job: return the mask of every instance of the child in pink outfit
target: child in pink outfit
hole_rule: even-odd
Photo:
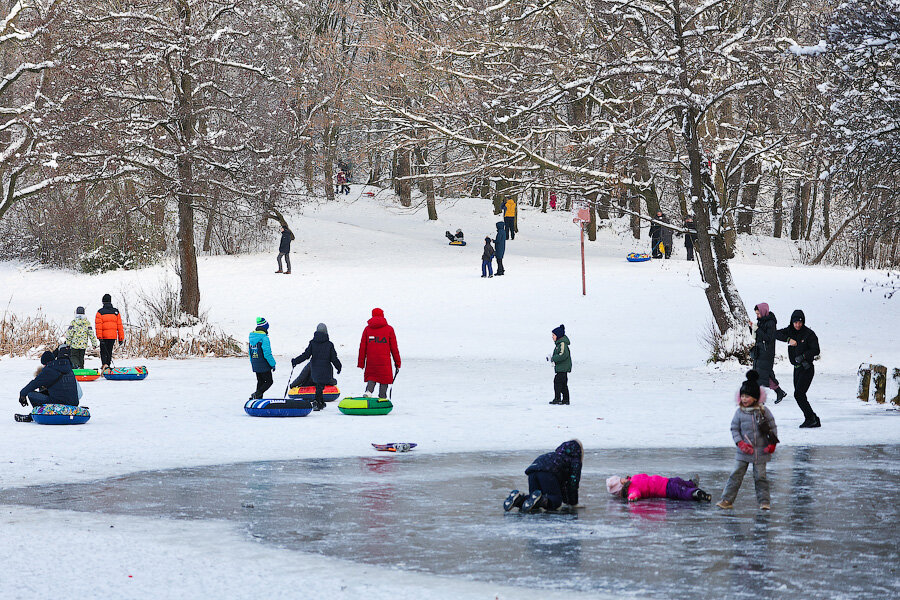
[[[665,498],[711,502],[711,495],[699,488],[695,480],[685,480],[678,477],[668,478],[663,476],[642,473],[627,477],[612,476],[607,479],[607,489],[609,493],[626,498],[630,503],[644,498]]]

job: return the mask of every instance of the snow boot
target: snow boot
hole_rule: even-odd
[[[562,404],[562,401],[557,399],[555,399],[551,401],[548,403],[551,405],[558,405]]]
[[[17,422],[32,422],[33,418],[31,414],[14,414],[14,420]]]
[[[700,478],[699,474],[695,473],[688,479],[695,485],[693,486],[699,488]]]
[[[807,419],[798,427],[803,428],[817,428],[822,426],[819,419],[816,415],[811,419]]]
[[[733,507],[733,503],[724,499],[719,501],[716,505],[718,508],[723,509],[732,509]]]
[[[711,502],[711,495],[708,493],[698,488],[692,494],[693,499],[699,502],[707,502],[707,503]]]
[[[277,274],[278,273],[282,273],[285,272],[281,269],[278,270],[274,272]]]
[[[546,505],[546,500],[543,496],[541,490],[535,490],[524,500],[520,509],[520,512],[529,513],[538,511]]]
[[[776,404],[780,403],[787,395],[787,393],[780,387],[775,390],[777,398],[774,401],[775,405]]]
[[[285,271],[284,270],[284,274],[291,274],[291,271],[289,270]]]
[[[509,512],[514,508],[520,508],[528,495],[514,488],[510,493],[506,500],[504,501],[503,506],[505,512]]]

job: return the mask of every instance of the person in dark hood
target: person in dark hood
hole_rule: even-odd
[[[821,426],[820,420],[808,402],[807,393],[815,374],[813,362],[820,353],[820,349],[818,339],[814,331],[805,325],[805,316],[802,310],[793,310],[790,326],[776,331],[776,339],[788,343],[788,356],[791,363],[794,367],[793,379],[794,387],[794,396],[805,417],[804,422],[799,426],[803,428],[816,428]]]
[[[305,351],[291,361],[292,368],[309,359],[310,363],[310,373],[315,389],[314,410],[321,410],[326,407],[323,398],[323,390],[326,385],[330,385],[334,379],[332,369],[333,364],[339,375],[343,366],[337,356],[335,348],[328,335],[327,328],[324,323],[319,323]]]
[[[277,273],[291,274],[291,264],[289,255],[291,242],[296,238],[287,225],[282,225],[280,231],[281,231],[281,235],[279,247],[279,253],[277,256],[278,268]],[[282,257],[284,257],[287,269],[282,271]]]
[[[688,261],[694,261],[694,249],[697,239],[697,234],[696,225],[692,216],[688,215],[685,219],[684,223],[685,233],[685,238],[684,243],[686,250],[686,257]]]
[[[494,241],[495,255],[497,263],[497,276],[502,276],[505,272],[502,260],[505,254],[506,228],[505,222],[496,222],[497,234]]]
[[[555,344],[553,353],[546,358],[553,364],[555,373],[554,380],[554,400],[548,403],[554,405],[570,405],[570,400],[569,391],[567,382],[568,378],[568,374],[572,369],[572,361],[569,347],[570,343],[565,331],[565,327],[563,323],[560,326],[552,330],[551,336]]]
[[[366,383],[366,390],[362,396],[371,397],[374,391],[376,383],[379,384],[378,397],[382,399],[387,398],[387,389],[397,375],[401,366],[401,361],[395,331],[388,323],[381,308],[374,308],[361,337],[358,356],[358,368],[364,369],[364,379]],[[393,373],[391,364],[392,358],[394,366]]]
[[[775,315],[771,312],[767,303],[759,303],[754,308],[757,319],[756,325],[752,320],[748,320],[751,332],[755,338],[755,344],[749,353],[753,361],[753,369],[759,373],[759,380],[761,384],[775,391],[777,396],[775,403],[779,403],[787,395],[781,387],[774,373],[775,349],[777,322]]]
[[[656,259],[663,258],[665,254],[665,248],[667,247],[663,242],[663,233],[664,225],[661,224],[669,222],[661,210],[658,210],[655,217],[655,222],[651,223],[649,231],[651,242],[651,256]],[[663,243],[663,250],[660,249],[660,243]],[[671,232],[668,237],[671,241]]]
[[[482,258],[482,278],[486,277],[491,278],[493,277],[493,267],[492,263],[495,253],[493,248],[491,245],[491,240],[488,236],[484,238],[485,243]]]
[[[49,351],[44,352],[41,357],[42,368],[32,381],[22,388],[19,395],[19,403],[25,407],[30,400],[32,406],[40,406],[46,404],[60,404],[74,406],[79,406],[78,389],[67,346],[61,346],[55,354]]]
[[[578,495],[584,456],[583,445],[577,438],[562,443],[554,452],[539,455],[525,471],[528,476],[529,495],[513,489],[504,502],[504,510],[508,512],[514,508],[519,508],[522,513],[536,512],[541,509],[548,510],[557,510],[563,503],[578,508]]]

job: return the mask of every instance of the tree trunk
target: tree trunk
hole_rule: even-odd
[[[397,189],[401,205],[407,207],[411,207],[411,193],[412,187],[409,179],[403,179],[411,175],[411,152],[406,149],[399,149],[397,159]]]
[[[738,215],[738,233],[752,234],[752,224],[758,199],[760,170],[760,166],[758,160],[754,159],[750,159],[745,166],[743,177],[743,181],[741,197],[741,209]]]
[[[828,173],[824,182],[823,195],[823,204],[822,208],[823,218],[823,231],[825,239],[830,238],[830,214],[832,190],[832,179],[830,173]]]
[[[326,113],[326,123],[323,134],[323,143],[324,147],[323,164],[325,193],[327,201],[335,201],[334,165],[335,151],[334,144],[336,136],[335,132],[336,128],[335,124],[328,117],[329,113]]]
[[[429,175],[429,168],[424,159],[424,154],[420,148],[416,148],[416,157],[421,174],[423,175],[422,180],[425,190],[428,219],[431,221],[439,220],[436,209],[436,203],[434,181]]]
[[[778,238],[782,238],[783,222],[783,182],[780,170],[775,172],[775,187],[773,203],[773,237]]]
[[[199,308],[200,296],[194,234],[194,214],[191,191],[192,187],[192,162],[189,154],[185,154],[178,157],[177,169],[179,181],[179,188],[177,194],[179,226],[178,231],[179,253],[179,273],[181,285],[180,306],[181,311],[195,317],[199,317]]]
[[[304,173],[305,185],[308,193],[312,194],[314,190],[315,173],[314,158],[314,152],[311,144],[306,144],[304,151]]]
[[[641,236],[641,223],[640,219],[641,205],[641,196],[636,194],[635,194],[630,197],[631,202],[630,208],[632,212],[630,216],[630,225],[634,239],[639,240]]]
[[[791,230],[790,234],[791,240],[798,240],[800,236],[801,226],[801,212],[802,204],[801,200],[802,190],[802,183],[799,178],[795,181],[794,192],[794,200],[791,213]]]

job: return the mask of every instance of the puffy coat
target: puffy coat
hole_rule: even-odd
[[[487,238],[483,249],[482,260],[485,261],[490,261],[493,257],[495,253],[493,247],[492,249],[491,243],[489,238]]]
[[[775,344],[776,340],[777,320],[774,314],[765,309],[766,315],[760,314],[755,332],[755,345],[751,351],[751,355],[753,359],[753,367],[759,374],[759,381],[761,385],[767,386],[770,378],[774,378]],[[757,306],[762,307],[762,304]]]
[[[496,222],[497,234],[494,241],[495,250],[495,254],[498,259],[502,260],[505,253],[506,229],[505,222]]]
[[[364,381],[372,381],[385,384],[393,383],[394,374],[391,365],[391,357],[396,368],[399,369],[401,365],[401,359],[394,330],[387,322],[385,318],[380,316],[376,316],[369,319],[361,337],[358,359],[358,368],[364,368]]]
[[[93,330],[88,319],[82,315],[78,315],[71,323],[66,334],[66,342],[70,348],[77,349],[86,349],[88,346],[93,347],[97,346],[98,342]]]
[[[270,371],[275,369],[276,363],[271,351],[271,347],[269,337],[265,331],[259,330],[255,330],[249,334],[248,351],[253,372],[257,373]]]
[[[578,504],[578,492],[581,476],[583,457],[583,448],[579,440],[570,440],[560,445],[554,452],[544,454],[537,457],[531,465],[525,470],[526,475],[535,472],[546,472],[552,474],[557,480],[562,491],[563,502],[570,505]]]
[[[45,386],[51,403],[79,406],[77,383],[70,360],[67,354],[53,360],[43,367],[40,373],[20,391],[20,396],[24,396]]]
[[[291,242],[294,238],[294,235],[289,229],[285,228],[281,235],[279,250],[280,253],[290,253],[290,248]]]
[[[765,406],[756,405],[749,408],[739,407],[736,411],[731,423],[731,432],[735,444],[743,440],[754,447],[754,454],[745,454],[737,447],[735,457],[737,461],[748,462],[769,462],[771,455],[762,451],[769,443],[760,430],[757,420],[760,416],[766,420],[773,435],[777,437],[777,429],[772,412]]]
[[[640,473],[632,476],[629,484],[627,498],[630,502],[646,498],[663,498],[667,497],[666,490],[669,478],[663,476]]]
[[[572,363],[569,346],[570,344],[568,337],[564,335],[556,340],[553,354],[551,356],[551,360],[554,364],[554,371],[558,373],[561,372],[572,372]]]
[[[504,217],[515,217],[516,213],[516,204],[514,199],[508,199],[505,204]]]
[[[820,354],[820,349],[818,339],[815,333],[805,325],[805,314],[800,310],[794,310],[791,316],[791,325],[785,328],[776,331],[776,338],[781,341],[786,341],[793,339],[797,342],[796,346],[788,346],[788,354],[790,362],[797,368],[803,368],[802,363],[806,362],[811,366],[816,356]],[[799,320],[803,322],[802,327],[797,331],[793,326],[793,322]]]
[[[313,383],[325,385],[331,385],[334,380],[332,365],[340,371],[342,366],[336,354],[336,350],[327,333],[322,331],[316,331],[304,352],[293,360],[291,364],[299,364],[310,359],[310,376]]]
[[[118,310],[113,307],[111,303],[105,302],[100,310],[96,313],[95,322],[96,337],[99,339],[117,339],[124,342],[124,331],[121,317]]]

